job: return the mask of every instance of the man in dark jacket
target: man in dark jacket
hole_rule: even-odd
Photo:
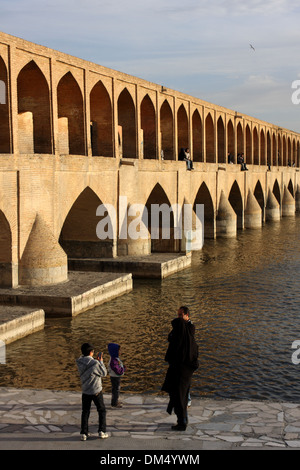
[[[186,307],[181,307],[178,311],[178,317],[171,322],[173,328],[168,337],[169,345],[166,354],[165,359],[169,364],[162,390],[168,392],[170,398],[167,411],[171,415],[173,408],[177,418],[177,425],[171,427],[173,430],[184,431],[186,428],[188,419],[187,412],[188,395],[190,387],[193,372],[198,368],[198,347],[195,340],[195,327],[189,320],[189,309]]]

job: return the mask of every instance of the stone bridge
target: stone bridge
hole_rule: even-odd
[[[151,239],[151,219],[149,215],[149,236],[145,239],[120,238],[118,234],[123,221],[120,217],[120,195],[128,199],[128,211],[133,204],[141,204],[151,211],[151,204],[192,204],[204,204],[204,237],[235,237],[238,230],[260,227],[268,220],[279,220],[283,216],[294,215],[298,207],[300,151],[300,134],[237,112],[126,74],[46,48],[0,32],[0,179],[0,285],[9,287],[51,284],[66,280],[68,275],[68,258],[97,258],[147,254],[155,252],[180,252],[186,249],[185,240],[174,238],[175,221],[171,216],[171,239]],[[96,236],[96,226],[101,218],[95,214],[100,204],[113,206],[118,216],[118,229],[113,239],[101,240]],[[189,148],[195,170],[187,171],[185,161],[179,161],[180,148]],[[236,155],[244,153],[248,171],[242,171]],[[228,153],[234,161],[228,164]]]

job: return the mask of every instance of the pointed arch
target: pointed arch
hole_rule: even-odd
[[[260,165],[266,165],[266,148],[265,133],[263,129],[262,129],[260,133]]]
[[[9,120],[9,115],[8,92],[8,79],[7,68],[1,56],[0,57],[0,88],[1,86],[0,93],[0,137],[1,135],[0,142],[0,153],[10,153],[11,151],[10,131]]]
[[[173,114],[170,106],[167,100],[165,100],[162,105],[160,109],[160,117],[161,139],[161,148],[163,152],[164,158],[166,160],[174,160],[174,142],[173,119]]]
[[[226,159],[225,140],[225,129],[223,120],[221,116],[220,116],[217,122],[217,134],[218,152],[217,161],[220,163],[226,163]]]
[[[282,140],[280,135],[278,135],[278,166],[282,166]]]
[[[188,118],[186,110],[183,104],[182,103],[177,112],[177,121],[178,143],[178,155],[179,153],[181,148],[188,148],[189,146],[189,133]]]
[[[165,191],[161,185],[157,183],[150,193],[145,205],[146,210],[143,216],[144,223],[147,225],[151,238],[151,252],[175,252],[174,223],[174,215],[172,210],[170,201]],[[158,211],[160,207],[161,211]]]
[[[206,158],[206,162],[209,163],[215,163],[215,144],[214,127],[214,123],[212,117],[210,113],[208,113],[208,114],[205,121],[205,138]]]
[[[293,138],[292,145],[292,165],[296,166],[297,157],[296,154],[296,143],[295,138]]]
[[[238,230],[243,228],[243,201],[240,188],[236,180],[235,180],[231,188],[228,199],[235,212],[237,216],[237,226]]]
[[[261,208],[262,212],[262,220],[264,220],[265,212],[265,199],[262,187],[260,180],[258,180],[255,187],[254,194]]]
[[[84,123],[83,102],[83,98],[81,90],[77,82],[71,72],[67,72],[60,80],[57,87],[58,114],[59,124],[59,149],[60,153],[67,153],[75,155],[85,155],[85,135],[84,131],[85,127]]]
[[[259,165],[259,139],[257,129],[258,128],[254,127],[253,132],[253,164],[255,165]]]
[[[108,92],[101,80],[99,80],[94,86],[90,93],[90,108],[91,130],[91,136],[92,156],[98,156],[113,157],[113,134],[112,111],[112,106],[110,97]]]
[[[98,238],[96,230],[98,222],[106,218],[108,225],[107,232],[112,233],[113,222],[110,218],[109,214],[106,213],[100,217],[96,215],[97,208],[103,204],[99,197],[90,187],[86,187],[80,194],[74,202],[66,217],[62,227],[59,239],[59,243],[70,258],[112,257],[114,252],[114,241],[109,237],[103,240]]]
[[[44,75],[33,59],[26,65],[22,69],[19,73],[17,79],[18,114],[19,128],[19,149],[20,153],[40,153],[47,154],[52,153],[51,124],[50,111],[50,96],[48,83]]]
[[[286,138],[287,137],[283,136],[282,141],[282,166],[287,166],[287,147]]]
[[[14,282],[13,279],[12,252],[12,235],[10,225],[4,213],[0,209],[0,287],[13,287]]]
[[[141,105],[141,126],[143,133],[143,158],[148,159],[156,159],[156,128],[155,109],[153,103],[148,94],[143,98]]]
[[[281,194],[279,186],[277,179],[276,179],[273,186],[273,193],[279,204],[281,207]]]
[[[232,157],[232,161],[236,163],[235,146],[234,129],[233,124],[231,119],[229,119],[227,126],[227,137],[228,147],[227,151]]]
[[[289,136],[287,139],[287,162],[290,167],[292,164],[292,157],[291,140]]]
[[[124,88],[120,94],[118,100],[118,124],[119,128],[120,144],[121,156],[124,158],[137,158],[136,118],[136,114],[135,107],[132,97],[127,88]]]
[[[294,190],[294,186],[291,179],[290,179],[287,187],[293,197],[295,197]]]
[[[272,158],[271,163],[273,166],[277,166],[278,163],[277,162],[276,144],[276,136],[274,132],[273,134],[272,141],[273,141]]]
[[[215,214],[213,202],[210,192],[205,182],[203,182],[200,187],[194,200],[193,209],[196,214],[196,204],[204,204],[204,238],[215,238]]]
[[[267,160],[266,162],[269,166],[272,162],[271,149],[271,138],[269,130],[267,131],[266,146],[266,152]]]
[[[237,127],[237,153],[240,154],[244,153],[244,138],[242,126],[240,122],[238,122]]]
[[[193,146],[193,159],[195,162],[199,162],[203,161],[202,144],[202,121],[198,110],[196,109],[193,114],[192,119],[192,124]]]
[[[246,126],[246,154],[245,159],[246,163],[252,164],[252,144],[251,133],[250,128],[248,123]]]

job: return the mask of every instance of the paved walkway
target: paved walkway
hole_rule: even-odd
[[[93,404],[90,419],[90,431],[94,434],[85,442],[80,441],[81,392],[72,392],[41,390],[28,390],[0,387],[0,449],[15,450],[20,449],[73,449],[132,450],[139,449],[160,450],[243,449],[300,449],[300,405],[291,403],[202,399],[193,399],[189,412],[189,424],[185,432],[172,431],[171,426],[176,420],[174,415],[170,416],[165,412],[168,400],[166,396],[138,395],[122,395],[123,409],[110,409],[110,395],[103,395],[107,406],[107,430],[110,435],[110,439],[100,440],[97,436],[97,414]]]

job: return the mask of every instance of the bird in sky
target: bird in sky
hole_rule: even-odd
[[[255,49],[252,44],[249,44],[251,48],[255,51]]]

